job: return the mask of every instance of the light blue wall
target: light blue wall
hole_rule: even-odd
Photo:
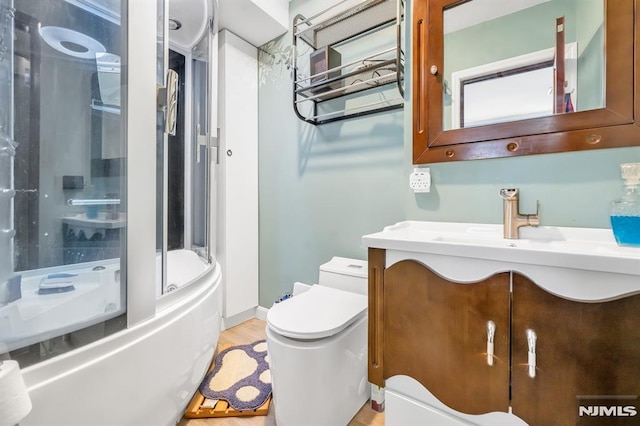
[[[554,0],[449,33],[444,38],[444,78],[451,88],[452,82],[451,73],[551,48],[555,45],[555,26],[556,18],[561,16],[565,17],[565,44],[577,42],[579,55],[577,65],[578,91],[571,95],[578,111],[601,108],[604,104],[603,82],[604,76],[603,25],[604,9],[602,0]],[[452,110],[450,94],[444,97],[444,129],[451,129]],[[464,8],[471,3],[466,3],[459,6]],[[553,98],[549,94],[549,103]]]
[[[414,194],[408,187],[408,177],[413,167],[411,163],[411,105],[407,102],[404,110],[314,127],[296,119],[292,107],[291,73],[286,64],[286,49],[292,43],[290,33],[266,46],[272,55],[261,54],[261,69],[259,95],[260,297],[260,306],[270,307],[274,299],[291,290],[294,281],[316,282],[318,275],[318,266],[335,255],[366,259],[366,251],[361,245],[361,235],[379,230],[384,226],[406,219],[496,223],[501,221],[502,203],[497,193],[501,187],[514,186],[521,188],[522,212],[533,212],[536,200],[540,200],[542,225],[595,227],[608,228],[608,202],[623,193],[619,175],[619,163],[640,160],[640,148],[615,149],[586,152],[532,156],[516,158],[446,163],[431,165],[433,185],[431,194]],[[333,0],[292,0],[290,8],[290,16],[300,13],[308,16],[332,4]]]

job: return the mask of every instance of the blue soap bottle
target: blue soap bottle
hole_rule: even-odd
[[[626,163],[620,165],[621,171],[621,176],[625,184],[625,192],[621,199],[615,200],[611,203],[611,224],[613,233],[617,243],[622,246],[640,247],[640,163]]]

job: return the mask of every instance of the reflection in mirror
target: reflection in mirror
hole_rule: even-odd
[[[444,10],[444,63],[443,130],[507,122],[564,113],[604,108],[604,0],[470,0]]]

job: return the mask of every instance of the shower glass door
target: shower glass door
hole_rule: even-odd
[[[178,76],[177,107],[175,131],[167,136],[158,134],[157,196],[158,240],[156,245],[159,251],[163,248],[162,274],[157,283],[158,296],[177,290],[193,281],[202,274],[214,263],[210,248],[211,233],[210,229],[212,205],[211,171],[215,164],[215,149],[212,145],[214,100],[211,89],[215,83],[213,69],[218,66],[214,61],[217,45],[215,35],[215,1],[176,1],[168,0],[168,27],[161,27],[166,30],[167,50],[158,58]]]
[[[121,22],[127,9],[127,0],[0,0],[0,359],[7,354],[25,367],[89,343],[126,327],[125,239],[127,227],[126,178],[126,131],[123,81],[126,81],[126,38]]]

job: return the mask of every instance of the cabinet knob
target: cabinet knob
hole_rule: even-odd
[[[526,334],[528,349],[528,374],[530,378],[535,378],[536,374],[536,344],[537,336],[534,330],[530,329],[526,329]]]
[[[495,331],[496,327],[495,322],[491,320],[487,322],[487,363],[490,367],[494,365],[494,343]]]
[[[430,69],[430,73],[433,75],[436,75],[438,72],[438,67],[436,65],[432,65]]]
[[[594,145],[600,143],[602,140],[602,136],[598,134],[591,134],[587,136],[586,141],[587,144]]]

